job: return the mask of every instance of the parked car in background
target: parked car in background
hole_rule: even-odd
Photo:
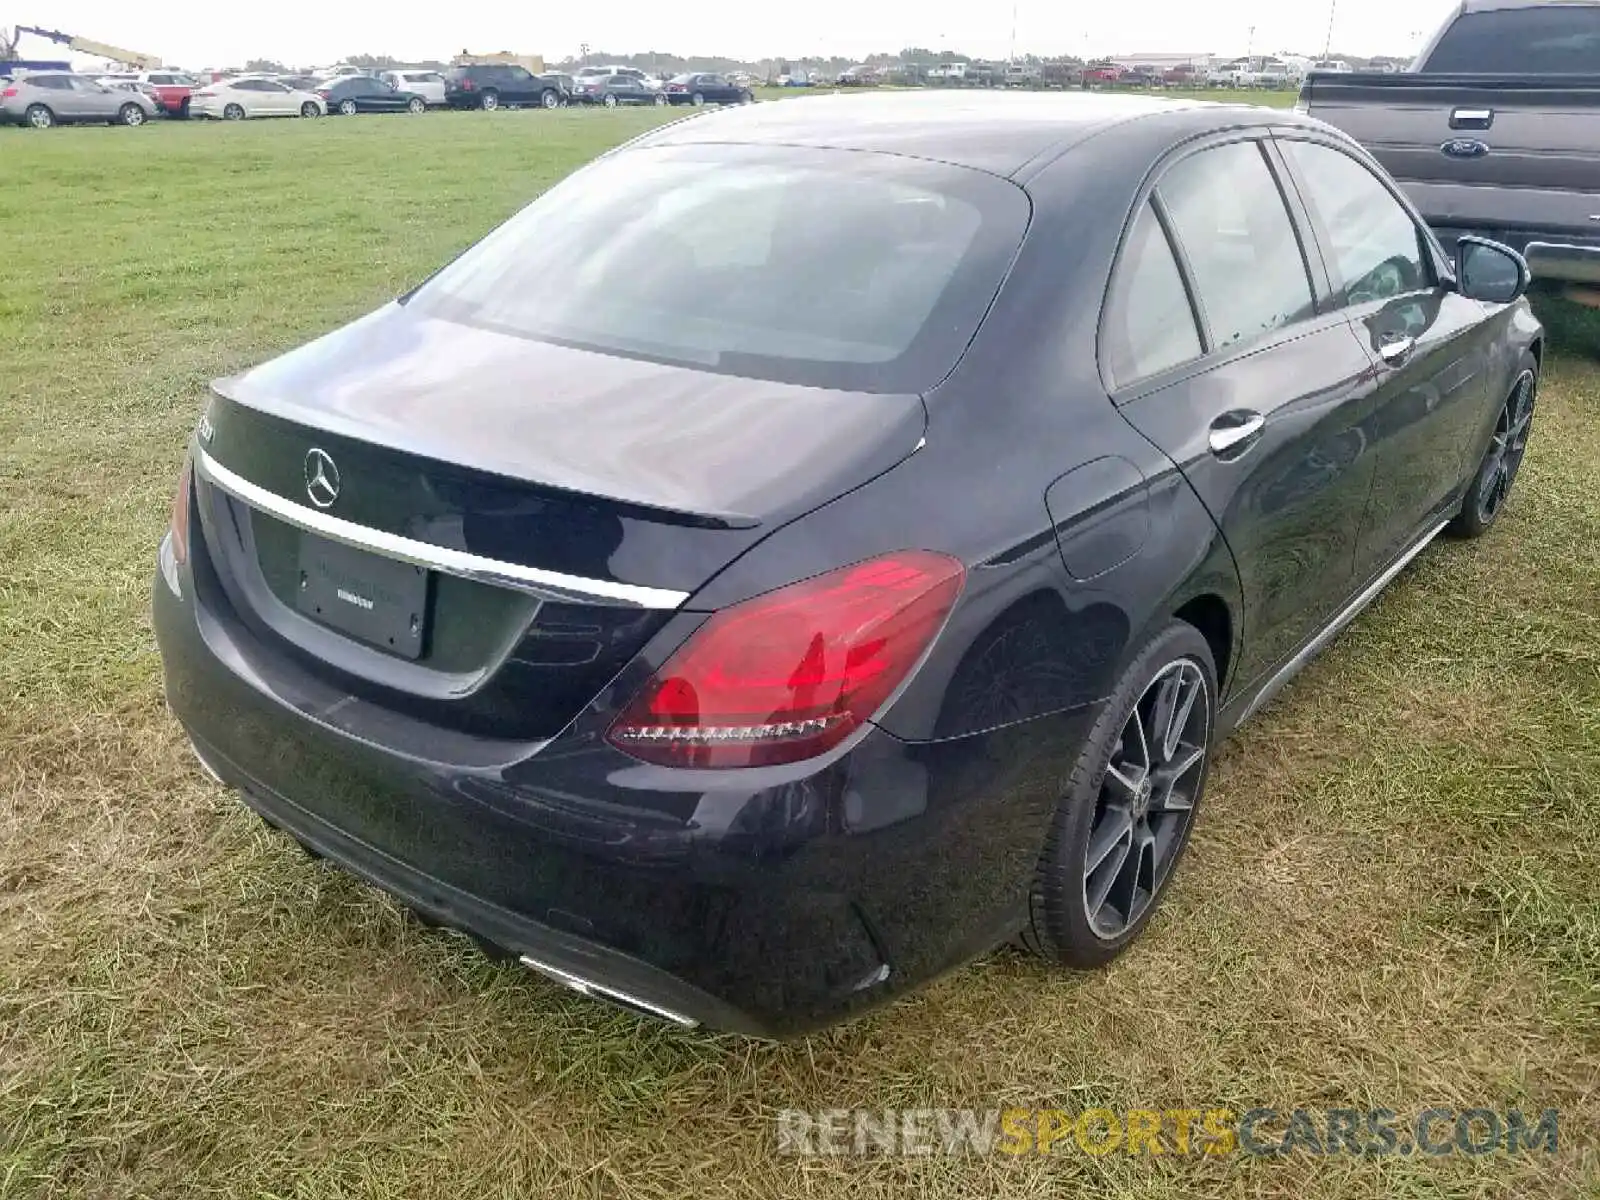
[[[400,89],[382,79],[370,76],[352,76],[326,82],[314,93],[323,100],[328,112],[351,116],[361,113],[400,112],[423,113],[427,106],[426,98],[419,93]]]
[[[191,76],[179,72],[167,71],[148,71],[140,76],[141,81],[153,89],[158,103],[167,115],[181,118],[189,115],[189,101],[193,91],[199,86],[199,82]]]
[[[190,116],[231,120],[262,117],[318,117],[326,114],[327,107],[322,98],[314,92],[293,88],[277,80],[256,75],[229,78],[209,84],[192,93],[190,100]]]
[[[1170,87],[1192,88],[1205,85],[1205,73],[1192,64],[1185,63],[1168,68],[1163,74],[1163,82]]]
[[[429,106],[444,106],[446,102],[446,88],[444,75],[440,71],[424,70],[394,70],[380,73],[378,77],[396,89],[420,94]]]
[[[553,110],[562,104],[565,94],[559,81],[552,77],[537,75],[522,66],[514,64],[482,63],[454,67],[445,73],[446,104],[455,108],[476,108],[491,110],[504,106],[538,106]]]
[[[1600,4],[1592,0],[1464,0],[1444,21],[1408,72],[1313,72],[1304,83],[1297,107],[1346,131],[1369,148],[1399,182],[1447,246],[1463,235],[1485,235],[1523,250],[1535,276],[1566,282],[1600,284],[1600,204],[1596,197],[1596,162],[1600,160]]]
[[[1136,65],[1125,70],[1117,81],[1120,86],[1147,89],[1158,89],[1165,86],[1164,73],[1154,66]]]
[[[89,77],[66,72],[31,72],[13,80],[0,89],[0,122],[19,124],[41,129],[63,124],[92,122],[121,124],[136,127],[155,116],[158,110],[154,101],[140,91],[109,87]]]
[[[1311,69],[1318,72],[1351,73],[1352,69],[1350,64],[1344,60],[1327,59],[1317,61],[1312,64]]]
[[[625,75],[591,76],[574,80],[573,102],[614,107],[620,105],[666,105],[669,101],[665,93],[652,88],[639,78]]]
[[[1059,967],[1103,967],[1141,937],[1180,868],[1218,750],[1442,532],[1472,539],[1498,523],[1530,439],[1544,340],[1514,251],[1477,241],[1448,258],[1382,170],[1346,136],[1290,111],[1116,97],[1022,96],[985,106],[931,93],[762,106],[664,126],[568,177],[398,300],[253,369],[217,382],[185,452],[149,607],[171,709],[205,767],[273,826],[438,923],[464,930],[570,988],[660,1018],[765,1036],[801,1033],[888,1001],[1015,937]],[[1188,906],[1158,931],[1164,959],[1193,953]],[[1420,635],[1459,616],[1417,594],[1410,619]],[[1546,516],[1536,508],[1503,534],[1498,559]],[[1308,751],[1291,720],[1282,753]]]
[[[1082,81],[1085,86],[1109,86],[1119,83],[1125,73],[1124,69],[1118,64],[1103,61],[1089,64],[1083,71]]]
[[[114,91],[135,93],[143,96],[150,101],[156,115],[164,113],[159,96],[154,87],[138,79],[128,79],[121,76],[112,76],[108,77],[92,77],[98,82]]]
[[[881,83],[881,78],[876,68],[863,64],[859,64],[846,69],[837,76],[836,83],[840,86],[852,87],[869,86],[876,86]],[[730,77],[730,82],[734,82]]]
[[[577,69],[572,76],[575,87],[591,79],[602,79],[614,76],[624,76],[635,80],[652,89],[659,88],[661,81],[641,69],[622,65],[610,66],[601,66],[589,65]]]
[[[1288,64],[1278,60],[1263,60],[1254,72],[1251,86],[1276,90],[1280,90],[1298,86],[1301,76],[1295,68]]]
[[[701,106],[707,104],[749,104],[755,97],[750,89],[736,85],[722,75],[714,73],[692,73],[677,76],[666,83],[663,90],[670,104]]]

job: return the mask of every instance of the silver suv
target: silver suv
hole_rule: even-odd
[[[20,77],[0,88],[0,123],[16,123],[42,129],[65,123],[89,121],[139,126],[156,115],[156,105],[144,94],[136,90],[113,89],[89,77],[62,72],[38,72]]]

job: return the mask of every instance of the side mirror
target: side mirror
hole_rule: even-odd
[[[1511,303],[1523,295],[1531,284],[1531,273],[1523,256],[1503,244],[1472,235],[1464,235],[1458,241],[1456,251],[1457,288],[1466,298],[1495,303]]]

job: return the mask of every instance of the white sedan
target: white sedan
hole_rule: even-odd
[[[192,93],[190,100],[190,117],[210,117],[238,121],[248,117],[287,116],[318,117],[326,114],[326,103],[314,93],[293,88],[276,80],[262,76],[242,76],[210,83]]]
[[[445,94],[446,82],[443,75],[435,71],[411,70],[395,70],[381,73],[377,76],[399,91],[409,91],[422,95],[429,106],[443,106],[446,102]]]

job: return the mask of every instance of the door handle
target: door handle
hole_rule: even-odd
[[[1221,455],[1257,437],[1264,428],[1265,419],[1261,414],[1250,411],[1236,411],[1222,415],[1213,423],[1208,436],[1208,445],[1213,454]]]
[[[1379,355],[1386,363],[1397,366],[1404,362],[1410,355],[1415,347],[1415,338],[1408,336],[1397,336],[1387,338],[1381,342],[1378,348]]]
[[[1455,108],[1449,117],[1449,127],[1453,130],[1487,130],[1492,126],[1494,118],[1494,110],[1486,109]]]

